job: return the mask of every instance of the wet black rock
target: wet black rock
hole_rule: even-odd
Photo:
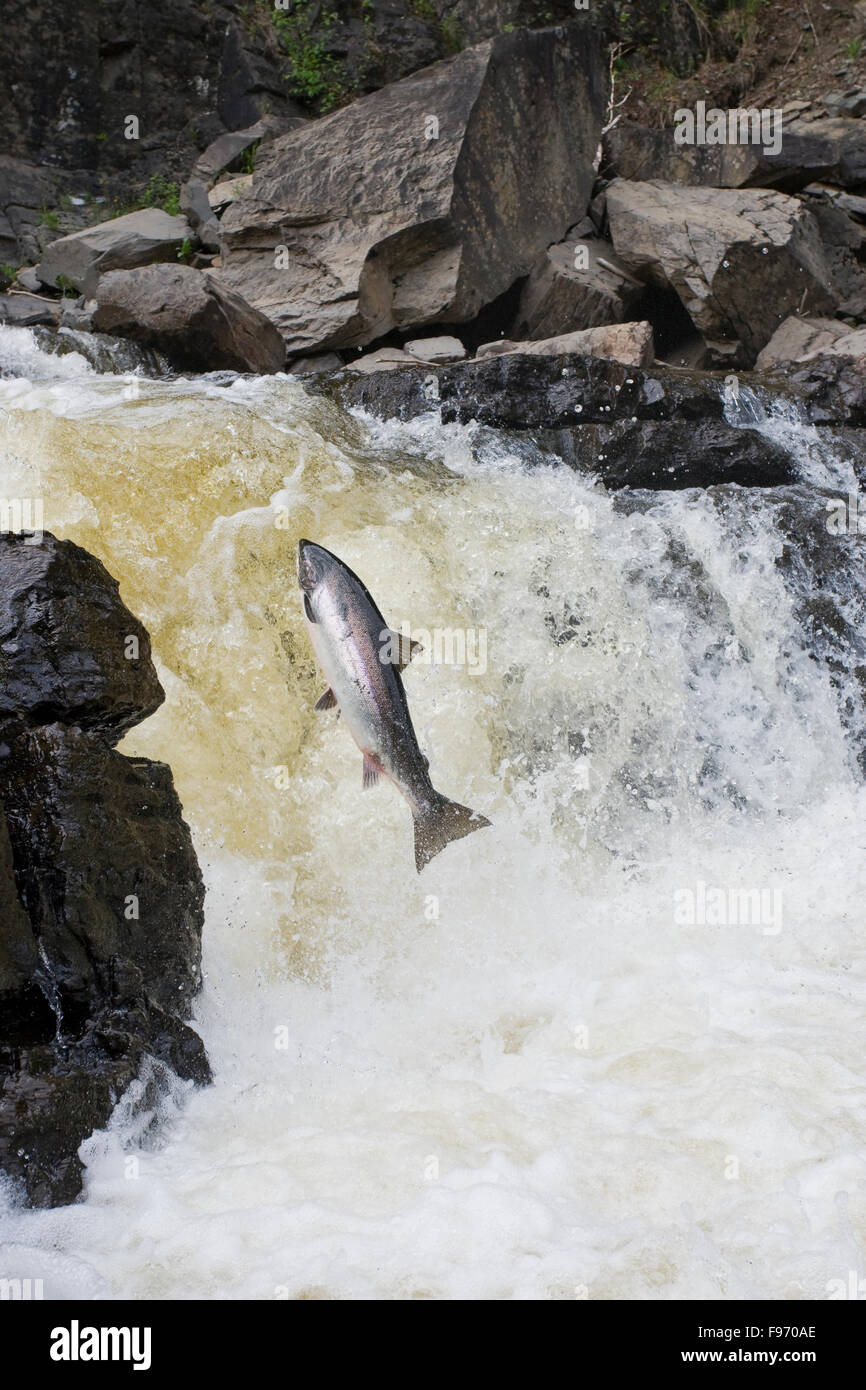
[[[866,423],[866,357],[853,357],[825,354],[801,364],[789,364],[766,377],[767,383],[796,396],[799,400],[809,421],[816,424],[844,424],[863,427]]]
[[[610,359],[571,354],[556,356],[505,354],[440,368],[405,368],[358,377],[348,372],[310,384],[350,408],[355,407],[381,418],[411,419],[439,407],[443,422],[478,423],[504,429],[554,429],[588,423],[611,423],[616,420],[674,420],[723,419],[722,377],[658,368],[634,368]]]
[[[849,510],[850,499],[842,494],[802,485],[779,492],[776,524],[786,541],[776,561],[790,592],[811,658],[825,666],[861,772],[866,773],[866,641],[863,636],[866,610],[862,557],[863,537],[858,516]]]
[[[148,635],[119,599],[118,586],[99,561],[68,541],[5,534],[0,537],[0,1048],[0,1166],[34,1205],[47,1206],[75,1200],[82,1184],[81,1141],[106,1123],[116,1102],[144,1068],[152,1080],[145,1094],[151,1103],[168,1069],[187,1081],[205,1083],[210,1073],[203,1045],[187,1022],[199,984],[204,888],[169,767],[146,759],[125,757],[112,747],[127,729],[154,711],[164,698],[152,663]]]
[[[154,713],[165,697],[152,664],[149,635],[119,599],[119,586],[98,559],[76,546],[46,534],[40,542],[0,532],[0,723],[13,717],[29,724],[66,723],[104,734],[116,742],[126,730]]]
[[[730,426],[719,420],[683,421],[643,421],[588,425],[540,433],[537,441],[577,469],[598,475],[610,491],[631,488],[654,490],[678,490],[691,487],[708,487],[729,483],[747,487],[775,488],[795,481],[795,464],[787,452],[754,430]]]

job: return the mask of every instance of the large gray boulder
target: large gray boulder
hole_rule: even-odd
[[[677,184],[734,188],[745,186],[752,181],[762,161],[760,148],[750,144],[679,145],[674,141],[674,128],[650,128],[635,122],[622,121],[605,133],[603,141],[604,162],[608,172],[624,179],[638,181],[654,178]]]
[[[590,194],[603,105],[603,68],[595,39],[588,30],[573,28],[506,33],[425,69],[320,120],[280,137],[262,150],[249,192],[231,204],[222,219],[222,280],[278,324],[291,353],[363,345],[391,331],[429,323],[467,321],[529,271],[537,256],[582,218]]]
[[[134,270],[111,272],[102,278],[97,287],[93,326],[97,331],[128,338],[159,351],[179,370],[203,371],[224,369],[267,374],[280,370],[286,365],[283,339],[271,321],[211,275],[178,265],[153,265]]]
[[[861,119],[831,116],[812,120],[800,119],[785,125],[781,149],[778,154],[763,156],[757,173],[752,180],[790,189],[800,189],[817,178],[846,188],[858,188],[866,181],[866,123]]]
[[[732,188],[754,186],[796,191],[819,179],[847,188],[858,187],[866,181],[866,125],[863,120],[839,116],[813,119],[803,117],[783,120],[781,146],[777,153],[767,153],[761,143],[739,143],[676,145],[673,127],[656,129],[623,120],[604,135],[603,145],[605,162],[610,173],[634,181],[657,177],[671,183]]]
[[[540,339],[625,321],[645,288],[618,259],[611,245],[602,239],[581,235],[576,228],[563,240],[548,248],[537,260],[523,288],[512,333],[518,338]]]
[[[614,249],[635,274],[660,287],[674,289],[691,319],[719,360],[749,366],[780,324],[792,312],[832,313],[841,301],[814,220],[797,199],[775,191],[680,187],[655,180],[639,183],[616,180],[607,191],[607,208]]]
[[[148,208],[101,223],[53,241],[46,248],[40,263],[35,269],[43,285],[56,287],[60,275],[87,296],[92,295],[101,276],[107,272],[168,261],[174,262],[184,242],[191,242],[194,234],[187,220],[181,216],[172,216],[157,208]]]

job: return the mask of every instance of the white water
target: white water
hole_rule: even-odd
[[[352,420],[287,378],[132,383],[37,351],[25,330],[0,330],[0,361],[26,375],[0,381],[0,494],[44,497],[46,526],[99,554],[152,634],[167,704],[122,746],[171,763],[208,883],[204,987],[196,1014],[217,1078],[209,1090],[175,1089],[156,1139],[128,1104],[86,1146],[86,1201],[55,1212],[0,1208],[1,1275],[44,1278],[47,1296],[170,1298],[826,1298],[827,1282],[865,1271],[866,1187],[864,1180],[864,791],[824,667],[810,658],[781,576],[773,497],[733,489],[656,495],[629,513],[585,480],[497,433],[421,422],[402,427]],[[412,866],[410,814],[390,786],[362,792],[360,756],[343,726],[311,709],[321,686],[300,617],[293,556],[301,534],[333,548],[365,579],[392,625],[484,629],[487,672],[413,663],[405,687],[436,786],[489,815],[495,826],[448,848],[418,879]],[[674,896],[698,885],[781,894],[781,918],[743,925],[681,925]],[[812,459],[817,447],[789,420],[784,427]]]

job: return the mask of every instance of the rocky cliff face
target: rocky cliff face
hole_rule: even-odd
[[[70,542],[0,533],[0,1165],[35,1206],[72,1201],[81,1189],[82,1167],[77,1151],[82,1140],[108,1120],[113,1106],[150,1057],[191,1081],[206,1082],[210,1073],[202,1042],[186,1022],[200,981],[200,951],[205,891],[168,766],[119,754],[114,746],[125,731],[157,709],[164,697],[153,666],[146,631],[120,601],[117,585],[99,562]]]

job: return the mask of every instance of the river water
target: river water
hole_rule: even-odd
[[[784,564],[779,495],[731,488],[614,497],[521,438],[425,418],[406,426],[351,417],[289,377],[160,379],[98,372],[79,355],[49,356],[28,330],[0,328],[0,494],[43,499],[46,528],[99,555],[150,632],[167,703],[120,746],[170,763],[207,882],[203,986],[195,1016],[216,1073],[211,1089],[171,1088],[156,1127],[129,1099],[85,1146],[86,1199],[59,1211],[27,1212],[0,1196],[1,1274],[44,1278],[46,1296],[165,1298],[683,1299],[827,1297],[832,1281],[866,1273],[866,1114],[862,1054],[866,966],[866,804],[850,726],[857,677],[841,662],[831,674],[801,616],[810,578]],[[404,676],[414,721],[437,788],[488,815],[494,826],[452,845],[416,876],[409,810],[390,784],[362,791],[360,755],[342,721],[312,710],[321,687],[301,615],[294,557],[301,535],[332,548],[365,580],[392,626],[468,635],[467,663],[434,641]],[[794,450],[807,484],[850,490],[849,467],[780,409],[759,424]],[[863,597],[847,565],[835,597],[863,638]]]

